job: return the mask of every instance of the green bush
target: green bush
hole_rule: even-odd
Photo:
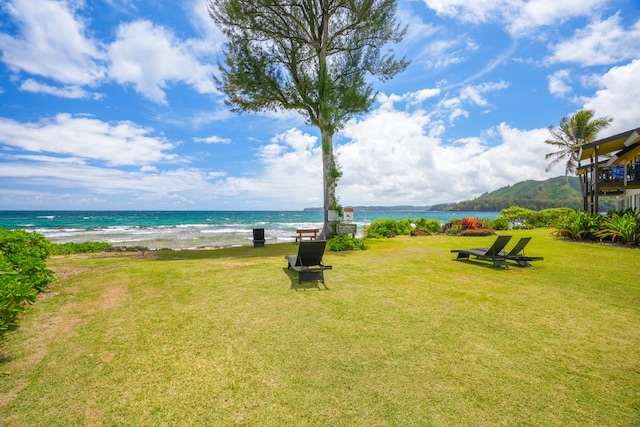
[[[16,329],[18,326],[17,319],[20,313],[24,311],[24,305],[35,302],[36,298],[38,292],[31,286],[23,281],[20,275],[15,271],[12,263],[5,257],[4,253],[0,251],[0,338],[7,331]]]
[[[78,243],[68,242],[70,243],[52,244],[51,246],[50,255],[65,255],[69,254],[90,253],[105,251],[113,246],[111,244],[102,242],[88,242]]]
[[[491,223],[491,228],[495,230],[508,230],[509,228],[509,223],[504,217],[498,216],[498,217],[494,219]]]
[[[603,218],[599,215],[591,215],[587,213],[582,213],[574,211],[560,218],[557,222],[557,228],[555,232],[559,236],[576,240],[593,240],[599,231],[599,225]]]
[[[442,227],[440,221],[433,219],[420,218],[415,221],[415,225],[417,229],[423,230],[432,233],[439,233]]]
[[[597,232],[597,236],[602,239],[605,238],[614,241],[618,240],[622,243],[629,245],[634,245],[640,243],[640,215],[632,210],[627,210],[620,212],[611,212],[601,220],[601,229]]]
[[[35,233],[29,233],[23,230],[14,230],[0,229],[0,334],[16,328],[18,315],[24,310],[24,305],[35,301],[38,292],[44,290],[49,283],[53,281],[53,273],[46,266],[51,244],[42,235]]]
[[[327,242],[328,249],[331,251],[363,250],[368,249],[364,241],[360,239],[351,237],[350,235],[336,235]]]
[[[38,291],[42,291],[46,288],[47,284],[53,281],[53,275],[52,271],[46,268],[46,261],[49,257],[51,244],[45,237],[37,233],[30,233],[20,229],[14,230],[0,229],[0,249],[6,258],[13,266],[13,270],[17,272],[25,282],[29,284]]]
[[[411,219],[405,219],[400,221],[393,219],[380,219],[372,222],[366,229],[366,237],[375,238],[388,237],[392,235],[409,235],[412,228],[411,226],[413,222]]]

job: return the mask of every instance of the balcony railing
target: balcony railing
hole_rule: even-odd
[[[620,165],[600,167],[598,176],[600,185],[613,184],[620,186],[636,185],[640,185],[640,161],[635,164]]]

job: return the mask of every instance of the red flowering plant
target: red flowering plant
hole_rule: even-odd
[[[471,217],[466,217],[468,218],[463,218],[462,222],[465,229],[475,229],[479,228],[480,224],[481,224],[479,220],[475,218]]]

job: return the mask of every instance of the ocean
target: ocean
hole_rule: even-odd
[[[151,249],[183,249],[216,248],[246,245],[252,245],[252,228],[264,228],[267,244],[294,241],[293,235],[298,228],[323,228],[323,213],[318,210],[298,211],[0,211],[0,228],[20,229],[41,234],[54,243],[97,241],[123,246],[145,246]],[[452,219],[470,217],[494,219],[500,213],[496,212],[386,211],[360,211],[354,209],[353,221],[358,227],[358,236],[361,236],[363,227],[378,219],[414,219],[423,218],[439,220],[443,224]]]

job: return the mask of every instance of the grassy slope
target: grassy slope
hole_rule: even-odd
[[[212,251],[171,252],[147,255],[63,257],[50,261],[60,280],[29,311],[20,328],[4,345],[0,383],[0,424],[8,426],[49,425],[333,425],[337,426],[488,425],[628,426],[640,423],[640,288],[637,274],[638,250],[555,240],[546,230],[512,232],[513,236],[534,235],[528,253],[546,257],[529,269],[496,270],[484,263],[454,261],[449,249],[488,246],[493,239],[438,236],[414,238],[404,237],[371,241],[368,252],[328,253],[325,260],[335,268],[326,273],[329,290],[291,289],[296,279],[286,271],[283,255],[297,252],[294,244]]]

